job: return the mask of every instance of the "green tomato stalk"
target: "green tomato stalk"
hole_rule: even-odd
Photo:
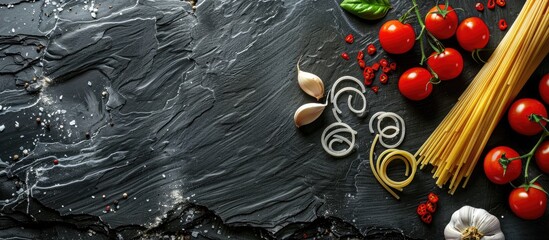
[[[549,123],[549,119],[543,117],[543,116],[536,114],[532,114],[529,116],[529,120],[537,123],[541,126],[543,130],[541,135],[537,142],[531,150],[527,153],[521,156],[512,158],[507,158],[504,156],[501,157],[499,161],[502,166],[504,170],[504,175],[506,170],[509,163],[513,161],[518,159],[522,159],[526,158],[527,159],[524,172],[524,184],[520,186],[523,186],[527,191],[529,187],[535,188],[547,193],[544,189],[534,184],[541,175],[536,177],[529,182],[529,177],[528,173],[529,167],[531,160],[535,153],[537,149],[545,139],[545,138],[549,136],[549,130],[541,122]]]

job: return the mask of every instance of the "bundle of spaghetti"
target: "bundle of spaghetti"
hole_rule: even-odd
[[[429,164],[433,166],[433,178],[437,179],[436,184],[440,187],[448,183],[449,192],[453,194],[465,178],[462,187],[465,187],[490,136],[509,104],[516,96],[540,63],[549,52],[549,1],[543,0],[527,0],[512,26],[488,60],[475,77],[451,110],[431,135],[415,154],[422,168]]]

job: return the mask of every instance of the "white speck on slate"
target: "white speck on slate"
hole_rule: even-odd
[[[69,122],[69,125],[73,126],[77,123],[75,122],[77,121],[73,120]]]
[[[91,81],[89,81],[87,82],[88,86],[92,86],[92,85]]]
[[[0,132],[3,132],[5,128],[5,125],[0,125]]]
[[[15,121],[15,127],[18,128],[19,128],[20,125],[18,121]]]

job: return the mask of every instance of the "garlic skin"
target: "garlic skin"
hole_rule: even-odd
[[[312,73],[301,71],[299,67],[299,60],[297,64],[298,76],[298,82],[301,89],[306,93],[311,96],[316,98],[318,102],[321,98],[325,97],[324,96],[324,84],[322,80],[316,75]]]
[[[445,239],[448,240],[474,239],[481,240],[504,240],[505,238],[503,233],[500,228],[500,223],[497,217],[490,214],[486,210],[469,206],[464,206],[452,214],[450,221],[444,230]]]
[[[296,111],[294,115],[294,122],[296,126],[298,128],[304,125],[306,125],[316,120],[323,112],[327,104],[313,103],[308,103],[299,107]]]

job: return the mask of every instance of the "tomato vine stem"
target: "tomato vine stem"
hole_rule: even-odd
[[[434,51],[438,53],[442,53],[444,51],[444,47],[442,43],[431,34],[430,32],[426,31],[426,27],[420,12],[419,7],[416,0],[412,0],[413,5],[412,8],[414,11],[419,25],[420,25],[421,29],[419,34],[416,40],[419,40],[419,43],[421,52],[421,56],[420,65],[424,64],[428,57],[425,53],[424,41],[428,41],[427,42]],[[405,14],[406,15],[407,15],[409,11]]]
[[[529,178],[528,171],[531,160],[535,153],[537,149],[545,139],[545,138],[549,136],[549,130],[541,122],[549,123],[549,119],[545,118],[542,116],[535,114],[531,114],[529,117],[530,121],[533,121],[539,124],[543,130],[540,137],[532,149],[527,153],[518,157],[508,158],[508,159],[503,156],[499,160],[501,165],[505,169],[510,162],[519,159],[527,159],[526,161],[524,173],[524,179],[525,183],[523,184],[529,186],[534,183],[529,182]]]

